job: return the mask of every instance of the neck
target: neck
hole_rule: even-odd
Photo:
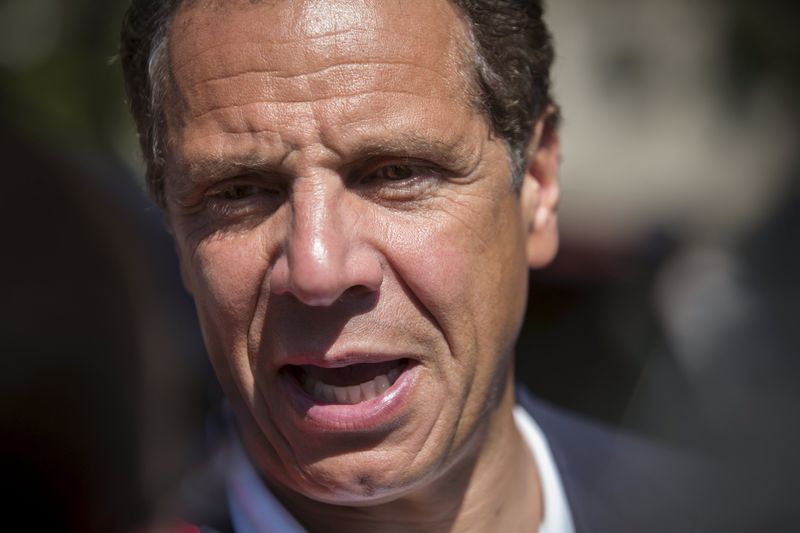
[[[512,412],[514,404],[513,384],[510,378],[506,385],[502,401],[495,411],[487,415],[487,423],[474,436],[471,448],[447,473],[414,493],[383,504],[361,507],[350,507],[325,504],[308,499],[296,494],[275,493],[309,531],[386,532],[394,531],[435,533],[442,531],[462,533],[493,531],[537,531],[542,517],[542,499],[538,475],[533,457],[528,446],[517,429]]]

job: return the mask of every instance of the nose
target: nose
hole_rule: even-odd
[[[370,230],[359,223],[368,218],[363,210],[370,207],[348,198],[347,188],[334,184],[318,184],[311,188],[296,188],[291,197],[292,217],[291,224],[283,246],[283,252],[275,264],[271,279],[271,291],[275,294],[290,294],[303,303],[310,306],[330,306],[346,294],[351,295],[376,292],[381,285],[383,274],[378,253],[366,238]]]

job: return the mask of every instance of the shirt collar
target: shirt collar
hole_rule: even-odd
[[[280,503],[263,483],[246,455],[238,438],[233,438],[230,447],[230,464],[227,472],[226,485],[232,521],[236,533],[301,533],[305,531],[294,518]],[[535,421],[525,409],[518,405],[513,410],[514,420],[522,436],[528,445],[534,457],[540,478],[544,508],[539,533],[574,533],[574,526],[561,479],[544,433]]]

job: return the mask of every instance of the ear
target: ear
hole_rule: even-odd
[[[533,134],[528,146],[525,172],[521,186],[520,195],[527,235],[526,242],[526,252],[530,268],[541,268],[552,261],[558,249],[557,210],[560,193],[558,177],[560,162],[560,139],[557,127],[557,110],[551,105],[536,123]]]

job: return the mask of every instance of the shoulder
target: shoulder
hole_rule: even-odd
[[[697,495],[694,488],[703,474],[703,464],[697,456],[635,434],[598,423],[547,403],[535,397],[522,387],[517,388],[517,401],[534,419],[545,435],[561,477],[577,532],[696,531]]]

